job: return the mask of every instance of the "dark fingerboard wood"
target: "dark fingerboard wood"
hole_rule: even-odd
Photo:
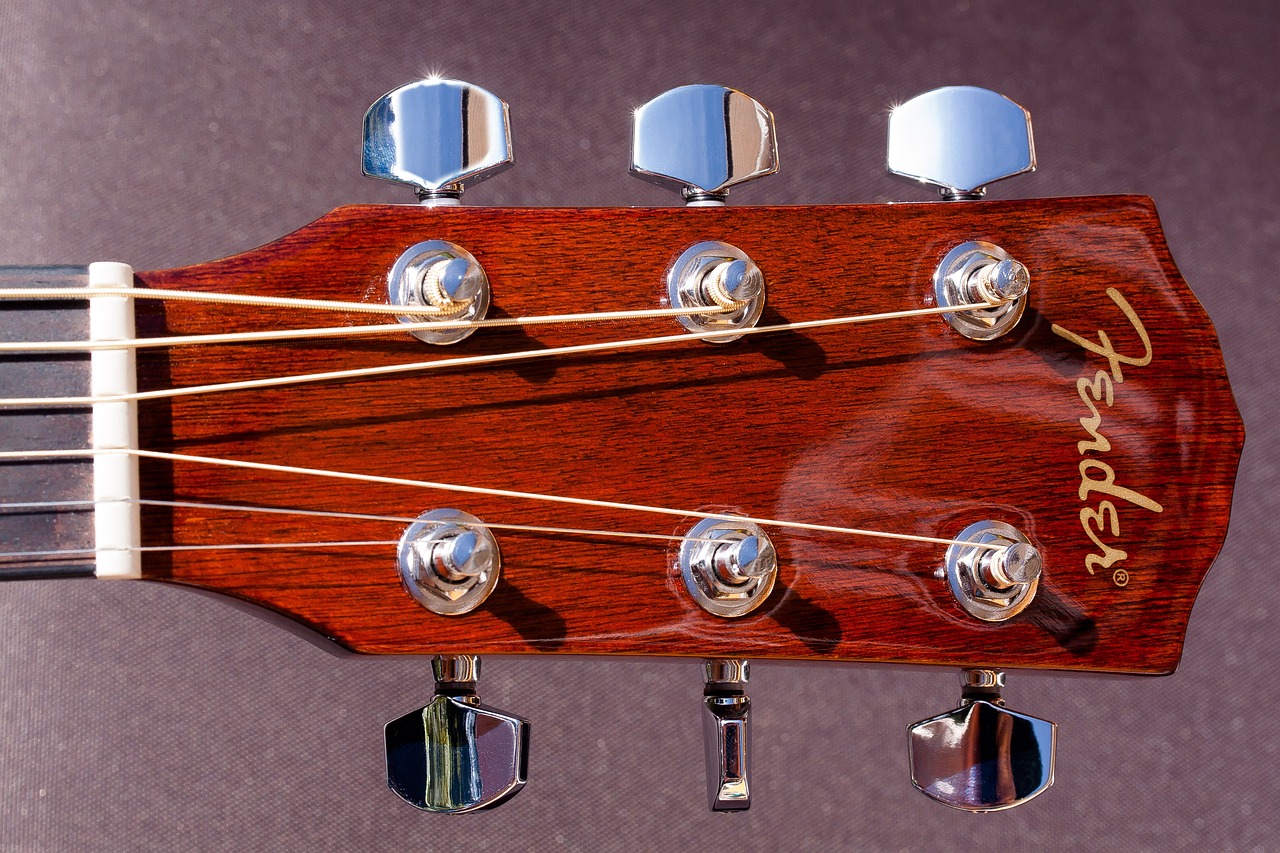
[[[92,499],[92,461],[67,459],[0,462],[0,580],[93,576],[93,508],[84,506],[30,508],[17,505],[58,501],[74,504]],[[72,396],[89,394],[89,354],[0,355],[0,397]],[[12,410],[0,408],[0,450],[44,450],[88,447],[90,421],[88,408],[71,409]],[[48,300],[18,301],[0,300],[0,342],[84,340],[88,333],[87,301]],[[0,267],[0,288],[83,288],[88,284],[86,267]],[[16,554],[40,554],[44,556],[12,556]]]

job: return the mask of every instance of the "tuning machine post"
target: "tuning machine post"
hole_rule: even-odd
[[[483,603],[497,585],[501,568],[501,555],[496,539],[488,527],[476,516],[451,508],[441,508],[424,513],[403,533],[397,549],[397,564],[403,586],[416,601],[431,612],[447,616],[459,616],[473,611]]]
[[[730,187],[776,173],[778,166],[774,115],[759,102],[737,90],[716,85],[690,85],[666,91],[636,110],[633,117],[633,138],[630,171],[638,178],[679,192],[687,207],[723,207]],[[706,240],[689,247],[669,266],[665,288],[670,306],[697,310],[678,319],[689,332],[720,332],[706,341],[726,344],[742,336],[732,332],[757,324],[765,302],[765,277],[759,266],[741,248],[721,240]]]
[[[1035,600],[1043,569],[1043,556],[1027,536],[1012,525],[992,520],[985,520],[971,524],[961,531],[946,552],[943,572],[956,602],[971,617],[986,622],[1005,622],[1023,612]]]
[[[436,685],[435,697],[425,706],[385,725],[388,784],[398,796],[421,810],[446,813],[461,813],[491,808],[514,796],[527,780],[528,721],[481,704],[476,691],[481,659],[471,655],[440,655],[431,661]],[[494,535],[478,518],[456,509],[444,508],[423,513],[402,535],[397,552],[397,564],[404,588],[421,606],[438,615],[459,618],[481,606],[500,580],[501,557]]]
[[[1035,170],[1036,164],[1030,115],[1024,108],[997,92],[970,86],[955,86],[931,90],[900,105],[891,112],[888,123],[887,168],[891,175],[935,186],[945,201],[975,200],[984,197],[987,184]],[[985,305],[942,315],[963,337],[978,341],[993,341],[1015,328],[1025,311],[1030,283],[1030,270],[1002,248],[990,242],[972,239],[952,248],[936,268],[933,279],[935,296],[940,307]]]
[[[411,185],[424,207],[457,206],[465,188],[502,172],[514,164],[507,104],[483,88],[457,80],[430,78],[399,87],[376,100],[364,116],[363,171],[366,176]],[[408,247],[394,263],[387,277],[391,303],[416,309],[397,318],[400,322],[416,325],[411,334],[430,344],[451,344],[463,340],[476,330],[466,323],[485,318],[491,299],[489,279],[478,260],[463,247],[441,240],[430,240]]]
[[[1006,681],[1004,673],[993,669],[966,669],[961,672],[962,693],[960,706],[946,713],[916,723],[909,727],[909,758],[913,785],[926,795],[950,807],[971,812],[989,812],[1015,807],[1039,795],[1053,783],[1057,728],[1054,723],[1007,709],[1001,695]]]
[[[769,537],[758,524],[729,516],[705,518],[692,527],[676,554],[676,567],[691,598],[706,612],[725,618],[744,617],[764,603],[773,588],[777,573],[776,551]],[[705,660],[702,720],[709,805],[712,811],[743,811],[750,807],[751,702],[746,692],[750,662],[740,659],[722,658]]]

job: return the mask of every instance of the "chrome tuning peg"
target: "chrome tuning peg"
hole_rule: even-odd
[[[371,177],[413,185],[421,204],[429,206],[457,206],[464,188],[504,171],[514,164],[507,104],[484,89],[458,80],[430,78],[397,88],[375,101],[364,116],[362,173]],[[412,334],[429,344],[445,345],[457,343],[474,333],[477,327],[466,323],[484,320],[491,301],[490,283],[479,261],[463,247],[441,240],[429,240],[410,247],[401,255],[387,275],[390,302],[409,307],[414,311],[397,317],[399,322],[416,325]]]
[[[634,111],[631,173],[642,179],[680,192],[689,206],[721,205],[730,187],[777,172],[777,150],[773,114],[762,105],[740,91],[716,85],[689,85],[667,91]]]
[[[1006,709],[1001,694],[1005,681],[1003,672],[986,669],[962,670],[962,705],[947,713],[916,723],[909,727],[909,753],[913,785],[928,796],[948,806],[972,812],[986,812],[1013,808],[1042,793],[1052,784],[1056,742],[1056,724]]]
[[[705,662],[705,682],[702,714],[706,771],[710,810],[715,811],[741,811],[750,807],[749,769],[751,744],[750,731],[750,701],[746,693],[749,670],[748,661],[733,659],[713,659]]]
[[[464,188],[508,169],[513,163],[508,105],[489,92],[472,84],[450,79],[430,78],[399,87],[376,100],[364,116],[363,174],[376,178],[414,185],[421,202],[436,205],[456,204]]]
[[[435,613],[448,616],[459,616],[473,611],[485,601],[497,585],[501,569],[501,554],[493,532],[476,516],[451,508],[442,508],[423,513],[403,533],[397,549],[397,562],[403,586],[418,603]]]
[[[957,86],[937,89],[920,95],[894,108],[888,120],[887,168],[890,173],[907,179],[936,186],[945,200],[977,199],[984,196],[986,184],[1036,169],[1030,114],[1022,106],[995,92],[977,87]]]
[[[466,813],[495,807],[517,794],[527,781],[527,762],[530,722],[480,704],[476,691],[480,660],[471,655],[449,655],[434,657],[432,665],[436,683],[436,696],[423,708],[388,723],[385,728],[388,783],[392,791],[416,808],[439,813]]]

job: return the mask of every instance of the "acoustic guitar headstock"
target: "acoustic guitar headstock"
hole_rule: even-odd
[[[435,655],[436,699],[387,727],[390,785],[416,807],[453,813],[491,807],[517,792],[526,778],[528,722],[477,703],[478,656],[532,654],[675,655],[707,660],[704,708],[711,808],[731,811],[749,805],[748,658],[944,665],[963,670],[961,706],[911,727],[912,781],[932,798],[969,811],[1009,808],[1051,784],[1054,725],[1003,707],[1005,668],[1157,674],[1175,669],[1195,595],[1224,538],[1243,433],[1211,323],[1173,264],[1150,199],[1128,196],[1015,201],[980,201],[987,184],[1035,168],[1030,119],[1020,105],[985,90],[953,86],[899,106],[890,119],[889,170],[939,189],[943,200],[917,204],[750,208],[724,205],[730,187],[778,169],[772,114],[741,92],[714,86],[680,87],[636,110],[632,172],[681,192],[684,209],[481,209],[458,205],[464,187],[512,164],[507,106],[486,91],[451,80],[406,85],[379,100],[365,117],[365,174],[413,184],[422,206],[345,206],[273,244],[218,262],[136,275],[139,336],[208,338],[203,346],[137,349],[141,524],[142,576],[221,592],[279,611],[360,653]],[[169,291],[266,297],[251,307],[143,296]],[[262,339],[299,325],[320,330],[285,342]]]

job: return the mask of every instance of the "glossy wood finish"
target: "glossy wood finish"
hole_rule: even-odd
[[[767,274],[766,324],[931,306],[933,268],[952,245],[975,238],[998,243],[1033,271],[1032,305],[1015,333],[991,345],[966,341],[937,317],[755,337],[724,346],[697,342],[470,369],[150,402],[141,407],[143,448],[545,493],[951,537],[976,519],[1004,520],[1028,533],[1046,556],[1041,591],[1027,612],[1006,624],[982,624],[963,613],[938,575],[942,546],[773,530],[782,569],[773,595],[758,612],[732,621],[705,614],[685,595],[667,543],[499,531],[505,574],[494,596],[472,615],[445,618],[424,611],[400,586],[392,546],[247,552],[194,551],[147,555],[146,576],[227,593],[283,612],[354,650],[373,653],[554,653],[772,657],[1161,673],[1175,668],[1194,596],[1223,539],[1243,433],[1210,322],[1173,266],[1150,201],[1136,196],[1037,201],[833,207],[613,210],[345,207],[270,246],[216,263],[138,275],[139,286],[385,301],[386,272],[404,248],[427,239],[449,239],[475,254],[492,279],[495,317],[657,307],[670,261],[694,241],[720,239],[744,249]],[[458,507],[491,522],[683,534],[694,521],[679,518],[143,460],[144,497],[412,516],[435,507]],[[480,332],[458,346],[437,349],[405,335],[372,340],[186,349],[141,356],[140,386],[154,388],[676,333],[672,319]],[[397,539],[398,524],[181,508],[151,509],[143,516],[145,544]],[[142,302],[140,332],[175,334],[331,324],[293,312]],[[1108,360],[1051,331],[1054,324],[1096,343],[1103,329],[1118,353],[1141,357],[1144,344],[1107,289],[1123,294],[1151,338],[1150,364],[1122,364],[1097,428],[1110,449],[1080,451],[1089,412],[1077,386],[1109,368]],[[1081,511],[1103,512],[1096,536],[1128,557],[1087,572],[1086,556],[1103,553],[1082,528]],[[1116,484],[1082,489],[1083,460],[1091,477]]]

